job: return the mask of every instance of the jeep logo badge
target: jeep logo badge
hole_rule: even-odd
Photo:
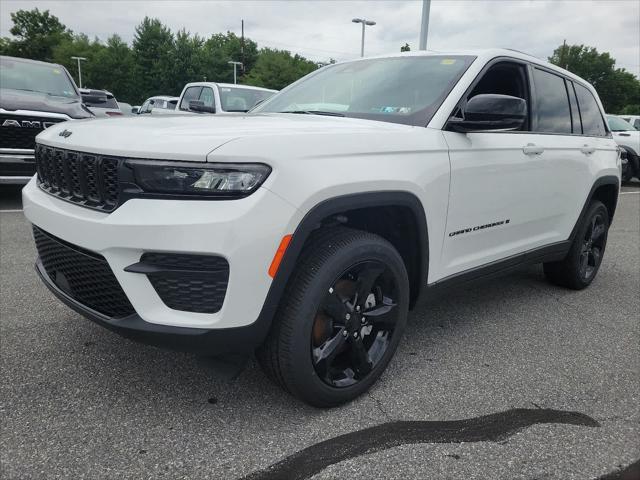
[[[59,136],[66,138],[70,136],[72,133],[72,132],[66,129],[59,133]]]

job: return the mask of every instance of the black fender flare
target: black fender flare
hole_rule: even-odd
[[[413,213],[418,232],[419,272],[416,286],[419,295],[419,289],[426,285],[429,258],[428,249],[428,232],[426,216],[422,203],[415,194],[406,191],[377,191],[350,194],[329,198],[317,204],[307,212],[295,230],[270,287],[258,318],[253,325],[263,340],[266,336],[285,290],[288,281],[295,268],[298,259],[305,243],[313,231],[320,227],[322,220],[346,211],[365,208],[394,206],[407,207]]]
[[[615,187],[616,193],[616,200],[612,208],[609,221],[611,222],[613,219],[619,196],[620,180],[617,176],[607,175],[596,179],[589,192],[583,206],[579,216],[572,230],[568,240],[571,244],[573,241],[582,222],[589,206],[598,188],[607,185],[611,185]]]

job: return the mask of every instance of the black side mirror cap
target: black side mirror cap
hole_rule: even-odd
[[[475,131],[516,130],[523,126],[527,118],[527,108],[526,101],[522,98],[505,95],[493,94],[481,94],[471,98],[461,110],[461,117],[451,117],[447,124],[447,129],[463,133]]]
[[[215,107],[211,106],[206,106],[203,101],[199,100],[192,100],[190,101],[189,102],[189,109],[190,111],[207,113],[215,113]]]

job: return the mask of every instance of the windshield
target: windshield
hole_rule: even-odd
[[[219,90],[222,109],[228,112],[246,112],[252,108],[258,103],[272,96],[276,92],[230,87],[220,87]]]
[[[453,87],[475,58],[470,56],[410,56],[363,60],[329,66],[309,75],[256,108],[253,112],[278,112],[328,114],[369,119],[420,126],[425,126]]]
[[[626,121],[621,118],[613,116],[607,116],[607,119],[610,129],[615,132],[618,131],[636,131],[636,128]]]
[[[3,58],[0,61],[0,88],[40,92],[54,96],[73,98],[79,97],[72,82],[63,68],[56,65],[51,65],[26,62]]]

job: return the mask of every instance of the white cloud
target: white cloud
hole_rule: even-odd
[[[11,24],[9,12],[33,8],[48,9],[70,28],[104,40],[115,32],[128,41],[132,40],[135,27],[145,15],[158,18],[174,31],[183,28],[203,36],[228,30],[240,33],[240,20],[245,19],[245,34],[263,46],[287,49],[317,60],[326,60],[331,57],[340,60],[358,57],[360,47],[360,26],[350,23],[353,16],[374,19],[378,24],[366,30],[366,55],[372,55],[398,51],[405,42],[417,49],[422,1],[236,1],[232,2],[180,1],[60,1],[0,0],[0,35],[8,35]],[[586,44],[611,53],[618,65],[640,76],[640,1],[544,1],[540,0],[442,1],[433,0],[431,10],[429,49],[438,50],[495,47],[515,48],[545,58],[566,39],[569,44]]]

